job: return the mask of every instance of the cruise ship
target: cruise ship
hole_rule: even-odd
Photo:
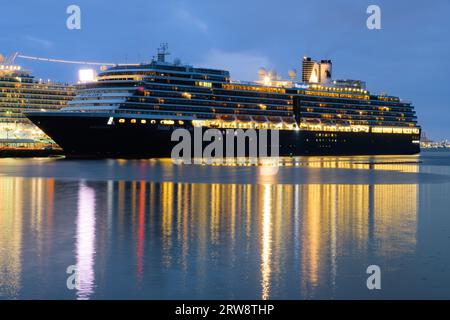
[[[354,80],[331,80],[331,60],[314,61],[306,56],[303,60],[302,78],[298,82],[296,72],[290,71],[290,80],[283,80],[274,73],[261,70],[259,81],[245,82],[232,80],[228,71],[182,64],[177,58],[174,62],[166,62],[167,48],[163,46],[151,62],[139,64],[115,65],[99,73],[95,81],[79,85],[76,97],[65,108],[55,112],[27,112],[26,116],[60,145],[67,157],[82,158],[143,158],[170,157],[172,149],[178,142],[172,141],[171,136],[174,130],[181,128],[189,130],[215,128],[223,132],[227,129],[277,130],[279,139],[277,147],[279,156],[324,155],[372,155],[415,154],[420,152],[420,127],[412,104],[397,97],[385,94],[374,94],[365,89],[365,82]]]
[[[9,61],[0,55],[0,149],[38,149],[44,147],[50,147],[54,144],[41,130],[30,122],[23,114],[26,111],[55,111],[67,106],[68,102],[75,96],[75,88],[69,84],[54,82],[49,80],[37,79],[33,76],[29,70],[25,70],[19,65],[13,63],[14,58],[10,58]]]

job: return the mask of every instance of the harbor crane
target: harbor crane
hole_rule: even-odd
[[[109,66],[116,66],[120,65],[124,66],[129,65],[134,65],[130,64],[100,62],[84,61],[80,61],[60,59],[32,56],[21,54],[19,52],[15,52],[8,57],[4,57],[4,56],[0,54],[0,64],[13,65],[16,58],[39,61],[52,62],[69,64],[90,65],[96,66],[100,66],[100,69],[105,69]],[[165,57],[170,54],[168,51],[168,43],[162,43],[157,53],[157,61],[161,62],[165,62]]]
[[[25,55],[19,53],[19,52],[15,52],[6,58],[0,54],[0,64],[13,65],[17,57],[18,58],[39,61],[52,62],[68,64],[91,65],[96,66],[100,66],[101,69],[105,69],[109,66],[115,66],[119,64],[115,63],[96,62],[88,61],[78,61],[61,59],[57,59],[41,57]]]
[[[80,61],[66,60],[60,59],[56,59],[40,57],[17,54],[16,52],[16,57],[24,59],[41,61],[52,62],[62,63],[71,64],[82,64],[86,65],[107,66],[114,66],[118,64],[116,63],[106,63],[100,62]]]

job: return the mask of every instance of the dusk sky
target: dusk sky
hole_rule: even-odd
[[[317,1],[284,0],[272,1],[252,0],[138,1],[134,0],[124,1],[53,1],[49,0],[33,1],[2,1],[2,13],[0,21],[0,53],[7,56],[16,51],[28,55],[75,60],[123,63],[149,61],[161,42],[168,42],[172,58],[180,58],[183,63],[228,69],[235,80],[255,80],[260,67],[274,70],[286,77],[289,69],[300,71],[301,58],[306,55],[319,59],[333,59],[333,78],[359,79],[367,81],[368,89],[374,92],[386,92],[414,102],[422,126],[428,136],[434,139],[450,138],[450,104],[447,97],[450,83],[450,18],[450,0],[418,1],[367,1],[363,0]],[[32,70],[35,77],[70,82],[76,81],[77,71],[81,66],[16,59],[16,63]],[[381,7],[382,30],[370,30],[366,27],[367,7],[373,3]],[[66,29],[66,9],[71,3],[81,7],[81,30]]]

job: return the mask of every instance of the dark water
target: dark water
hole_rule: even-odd
[[[259,166],[176,166],[168,160],[124,161],[70,161],[62,159],[0,159],[0,299],[78,299],[130,298],[147,299],[267,299],[362,298],[450,298],[450,152],[423,152],[420,157],[360,157],[283,159],[283,165],[276,175]],[[368,290],[366,269],[370,264],[381,267],[381,290]],[[67,287],[68,266],[75,266],[79,276],[79,287],[72,290]]]

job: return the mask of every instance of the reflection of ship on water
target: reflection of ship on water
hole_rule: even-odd
[[[299,273],[297,294],[312,295],[321,287],[331,285],[337,281],[339,266],[339,258],[347,249],[355,254],[365,253],[366,257],[373,256],[386,263],[393,259],[399,259],[402,255],[414,252],[416,240],[417,187],[413,185],[260,185],[174,184],[169,182],[161,184],[147,184],[120,182],[115,188],[123,191],[116,196],[116,202],[128,198],[126,189],[136,200],[136,205],[132,206],[134,221],[139,221],[139,201],[150,202],[158,208],[146,216],[146,227],[160,225],[160,231],[153,229],[153,238],[158,232],[161,236],[161,263],[167,268],[179,267],[188,274],[197,274],[199,284],[205,286],[214,273],[202,264],[209,259],[218,265],[225,264],[221,272],[230,273],[230,277],[224,276],[228,282],[238,266],[249,272],[255,268],[260,270],[261,298],[277,297],[282,287],[292,280],[286,275]],[[137,200],[138,195],[143,196],[142,190],[145,186],[147,200]],[[198,262],[190,261],[190,256],[198,256]],[[252,235],[257,235],[257,242],[253,243]],[[195,266],[203,271],[196,273]],[[294,270],[291,266],[297,266],[300,270]],[[211,199],[208,203],[200,199]],[[136,229],[144,228],[138,225]]]
[[[303,247],[301,269],[302,276],[301,286],[306,295],[312,297],[318,292],[319,287],[329,284],[331,291],[338,278],[339,261],[343,256],[350,260],[361,253],[365,256],[353,260],[363,259],[368,261],[367,267],[374,260],[379,263],[388,264],[406,254],[414,252],[416,240],[417,185],[399,185],[311,185],[305,193],[304,222],[301,230]]]
[[[9,178],[0,180],[0,228],[7,231],[0,235],[0,246],[5,249],[0,256],[0,294],[19,293],[22,286],[19,274],[23,248],[44,230],[61,219],[89,220],[87,224],[74,226],[74,230],[66,232],[68,239],[77,239],[71,246],[74,254],[69,260],[88,271],[80,297],[94,297],[98,283],[107,278],[108,265],[115,263],[114,256],[119,255],[121,260],[130,261],[135,275],[129,289],[143,288],[142,283],[157,283],[161,286],[177,282],[177,297],[200,296],[204,290],[214,290],[210,295],[218,297],[232,291],[234,296],[261,298],[294,297],[315,297],[327,290],[333,292],[342,281],[342,271],[348,268],[349,255],[354,265],[364,264],[372,258],[381,263],[395,262],[405,255],[414,253],[416,244],[417,197],[418,187],[410,184],[382,185],[356,184],[352,185],[332,184],[279,185],[270,183],[256,185],[244,184],[204,184],[134,181],[87,182],[83,185],[54,180]],[[55,214],[58,209],[46,204],[61,188],[73,190],[77,197],[73,198],[74,211],[65,210],[64,217]],[[19,217],[25,210],[34,214],[31,226],[23,226],[13,217]],[[415,165],[383,165],[382,170],[418,171]],[[26,198],[31,195],[34,211],[16,205],[18,197]],[[83,209],[89,203],[95,203],[95,222],[91,212]],[[39,250],[47,250],[52,245],[39,238]],[[159,288],[155,287],[151,297],[158,298]],[[95,274],[94,270],[103,270],[101,275]],[[195,278],[195,290],[191,289]],[[38,259],[35,264],[45,263]],[[212,282],[216,290],[211,289]]]
[[[34,265],[45,264],[49,263],[44,252],[50,252],[55,243],[44,241],[46,231],[51,233],[54,222],[54,203],[55,183],[53,179],[41,179],[37,178],[27,179],[19,177],[1,177],[0,182],[0,299],[22,298],[24,293],[22,289],[25,284],[24,273],[29,272],[30,265],[28,258],[32,261],[32,273],[42,281],[48,281],[47,274],[41,274],[40,269],[34,269]],[[32,243],[28,242],[31,236],[33,238]],[[33,250],[26,249],[33,245]]]
[[[22,266],[21,256],[23,245],[22,233],[23,223],[22,218],[23,216],[22,203],[24,195],[22,192],[16,193],[14,191],[23,187],[23,179],[19,178],[11,178],[9,179],[0,179],[0,271],[0,299],[10,298],[18,298],[22,284],[21,278]]]

